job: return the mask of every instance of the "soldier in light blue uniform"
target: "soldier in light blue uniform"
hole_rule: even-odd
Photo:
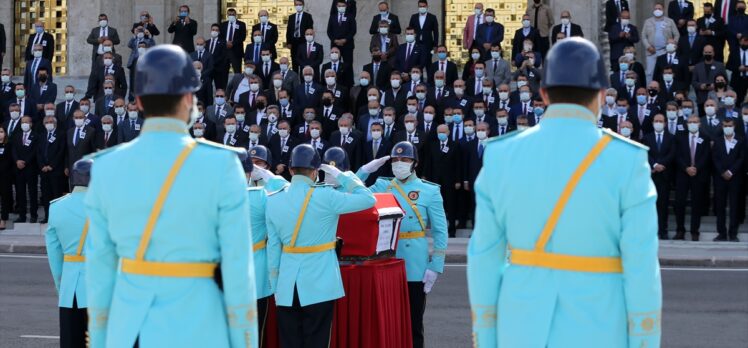
[[[473,335],[476,347],[514,347],[533,348],[560,347],[657,348],[660,344],[661,285],[658,258],[656,191],[650,177],[646,148],[596,126],[608,82],[602,57],[592,43],[580,38],[569,38],[558,43],[548,52],[541,95],[549,107],[538,126],[489,141],[484,152],[484,166],[476,181],[476,225],[468,247],[468,285],[473,316]]]
[[[249,182],[248,181],[250,187],[264,187],[267,193],[274,192],[282,188],[289,182],[281,176],[278,176],[269,171],[270,165],[272,162],[272,156],[269,150],[264,145],[258,145],[249,149],[249,157],[254,165]]]
[[[51,202],[49,220],[45,236],[48,259],[55,286],[59,296],[60,347],[85,347],[87,319],[86,311],[87,303],[85,281],[85,258],[83,251],[89,227],[84,210],[83,202],[89,182],[92,160],[84,159],[74,163],[71,173],[71,183],[73,187],[73,192]]]
[[[162,45],[151,49],[140,58],[135,77],[135,92],[138,105],[147,116],[140,136],[133,141],[96,154],[91,183],[85,202],[90,228],[86,252],[87,283],[91,347],[171,347],[258,347],[255,284],[248,209],[247,185],[237,154],[237,150],[206,142],[193,140],[187,131],[190,121],[195,119],[197,108],[193,94],[199,87],[199,80],[188,55],[178,46]],[[112,178],[125,176],[132,185],[112,185]],[[220,268],[222,278],[222,290],[213,277]]]
[[[271,282],[274,286],[280,333],[281,346],[285,348],[304,347],[328,347],[335,300],[345,296],[336,251],[336,232],[339,215],[371,208],[375,203],[374,196],[353,173],[340,171],[330,165],[321,165],[321,159],[316,150],[306,143],[294,148],[291,155],[290,166],[293,175],[290,186],[269,196],[267,201],[268,261]],[[317,171],[320,167],[329,175],[334,176],[346,192],[341,192],[328,185],[316,185]]]
[[[375,192],[392,192],[405,212],[405,216],[401,224],[396,256],[405,260],[411,312],[413,347],[420,348],[424,346],[423,314],[425,310],[426,296],[431,290],[439,274],[443,273],[444,263],[448,240],[447,222],[439,185],[418,178],[415,172],[418,161],[416,148],[409,142],[403,141],[394,146],[389,157],[380,158],[363,166],[356,174],[364,181],[390,158],[392,162],[392,171],[396,178],[379,178],[370,188]],[[433,243],[433,253],[429,254],[429,245],[426,235],[427,226],[430,226]]]

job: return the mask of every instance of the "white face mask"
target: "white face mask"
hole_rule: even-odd
[[[624,55],[627,59],[628,60],[633,61],[634,59],[634,53],[632,53],[628,52],[630,53],[625,53]]]
[[[313,75],[304,75],[304,81],[308,83],[313,81]]]
[[[723,131],[724,135],[729,137],[733,135],[734,135],[734,127],[723,127]]]
[[[676,45],[672,43],[668,43],[666,46],[666,50],[668,53],[672,53],[676,51]]]
[[[653,11],[653,15],[658,18],[663,16],[663,11],[661,10],[657,9]]]
[[[276,80],[278,79],[274,80],[273,81],[273,86],[276,88],[281,88],[283,83],[283,81],[281,80]]]
[[[84,125],[84,121],[86,120],[82,119],[74,119],[74,123],[76,127],[82,127]]]
[[[251,83],[250,86],[250,90],[253,92],[257,92],[259,89],[259,84],[257,83]]]
[[[396,89],[400,87],[402,81],[393,79],[392,81],[391,79],[391,86]]]
[[[464,88],[459,87],[455,87],[454,90],[455,94],[458,94],[456,95],[462,96],[464,93]]]
[[[692,34],[696,32],[696,27],[694,26],[688,26],[687,28],[687,32],[690,34]]]
[[[235,133],[236,129],[236,125],[232,125],[234,124],[230,125],[226,125],[226,127],[225,128],[227,133],[231,134]]]
[[[41,51],[35,51],[34,50],[33,55],[35,58],[39,58],[42,57],[43,52]]]
[[[664,123],[660,122],[655,122],[657,123],[653,123],[653,127],[656,132],[662,132],[664,129]]]
[[[336,78],[334,77],[327,77],[326,76],[325,81],[328,86],[332,86],[336,84]]]
[[[267,55],[263,55],[261,58],[262,62],[266,63],[271,61],[271,56]]]
[[[260,16],[260,21],[262,24],[266,24],[268,21],[268,16]]]
[[[562,18],[561,20],[561,24],[565,25],[569,25],[570,23],[570,19],[568,18]]]
[[[301,5],[297,5],[299,6],[295,6],[296,13],[297,12],[302,12],[303,10],[303,6]]]
[[[480,53],[472,53],[471,56],[471,58],[475,61],[479,60],[480,57]]]
[[[417,106],[413,105],[409,105],[405,108],[407,108],[408,113],[413,114],[415,114],[417,110]]]
[[[635,79],[631,78],[626,78],[625,81],[626,86],[630,87],[634,86],[635,82]]]
[[[672,82],[673,80],[673,74],[663,74],[663,80],[666,82]]]
[[[475,128],[471,126],[466,126],[464,129],[465,134],[469,135],[473,135],[475,132]]]
[[[102,28],[107,26],[108,25],[108,21],[106,20],[100,20],[99,23],[100,27],[102,27]]]
[[[697,133],[699,130],[699,126],[701,126],[697,123],[688,123],[688,126],[687,126],[690,133]]]
[[[286,72],[288,69],[288,64],[280,64],[280,69],[282,72]]]
[[[411,34],[408,34],[405,36],[407,44],[408,43],[413,43],[415,40],[415,35]]]
[[[715,114],[716,110],[717,109],[713,106],[706,106],[704,109],[707,116],[713,116]]]
[[[394,123],[394,117],[392,116],[385,116],[383,117],[385,125],[390,125]]]
[[[517,83],[517,87],[518,89],[527,85],[527,81],[523,80],[518,80]]]
[[[247,115],[243,114],[238,113],[240,114],[235,114],[235,117],[238,122],[244,122]]]
[[[414,81],[420,81],[421,75],[420,73],[411,73],[411,79]]]
[[[49,124],[45,124],[45,129],[50,132],[54,130],[55,129],[55,125],[51,123],[47,123]]]
[[[337,61],[339,58],[340,57],[338,53],[330,53],[330,59],[333,61]]]
[[[485,140],[487,137],[487,132],[485,131],[477,131],[476,134],[478,139],[481,140]]]
[[[306,35],[305,38],[308,43],[312,43],[314,40],[314,36],[312,35]]]
[[[623,127],[625,128],[621,128],[621,135],[623,135],[625,137],[630,137],[632,132],[632,129],[627,127]]]
[[[406,121],[405,126],[406,131],[411,132],[413,132],[415,129],[415,124],[412,122],[407,122]]]
[[[423,118],[424,116],[424,121],[428,123],[432,122],[434,118],[434,114],[430,113],[424,113]]]
[[[350,130],[350,128],[348,127],[339,127],[339,130],[342,135],[347,136],[349,134]]]
[[[630,21],[630,19],[621,19],[620,21],[621,25],[625,27],[629,25]]]
[[[80,110],[85,114],[89,113],[90,107],[89,105],[80,105]]]
[[[103,46],[103,52],[112,52],[112,47],[110,46]]]
[[[742,120],[743,118],[744,123],[748,123],[748,114],[746,115],[742,115]]]
[[[125,108],[123,107],[115,107],[114,112],[119,116],[121,116],[125,114]]]
[[[520,95],[520,99],[522,102],[526,102],[530,100],[530,93],[528,92],[521,92]]]
[[[213,38],[219,37],[220,33],[219,31],[211,31],[210,36]]]
[[[377,116],[379,112],[379,109],[368,109],[369,115],[372,116]]]
[[[0,78],[0,82],[5,83],[9,83],[11,80],[10,76],[6,75],[2,75]]]
[[[18,120],[20,117],[20,112],[16,111],[11,111],[10,114],[11,119],[16,120]]]
[[[411,163],[399,162],[393,162],[391,165],[393,173],[397,179],[402,181],[408,178],[412,173],[411,169],[412,165]]]
[[[26,123],[22,123],[21,126],[22,131],[25,132],[29,132],[31,127],[30,128],[30,124]]]
[[[504,126],[508,124],[508,117],[506,116],[501,116],[503,117],[498,117],[497,120],[498,124]]]
[[[104,59],[103,61],[105,66],[109,67],[110,66],[112,65],[113,61],[112,59]]]
[[[522,22],[522,26],[525,28],[529,28],[531,23],[530,22],[529,20],[523,20]]]
[[[726,106],[731,106],[735,105],[735,98],[731,97],[725,97],[723,101]]]
[[[371,134],[373,139],[377,140],[381,138],[382,136],[382,132],[380,131],[372,131],[372,133]]]
[[[320,134],[320,130],[318,129],[311,129],[310,132],[311,137],[315,139],[319,138]]]
[[[485,115],[485,110],[483,109],[475,109],[473,110],[474,114],[478,117],[481,117]]]
[[[288,135],[288,130],[286,129],[279,129],[278,132],[279,136],[283,138],[286,138]]]
[[[259,138],[259,134],[257,133],[250,133],[249,136],[249,140],[253,142],[257,142]]]
[[[677,116],[677,111],[666,111],[666,116],[668,120],[674,120],[676,119],[678,115]]]
[[[379,98],[376,96],[371,95],[373,96],[367,96],[367,101],[375,101]]]
[[[500,100],[505,101],[509,98],[509,93],[507,92],[498,92]]]
[[[45,110],[45,116],[54,116],[55,114],[55,110]]]
[[[135,120],[137,119],[139,114],[138,111],[128,111],[128,118],[131,120]]]
[[[612,96],[607,96],[605,97],[606,103],[606,104],[611,105],[615,103],[615,98]]]
[[[112,131],[112,125],[110,124],[102,124],[102,130],[106,132],[108,132]]]

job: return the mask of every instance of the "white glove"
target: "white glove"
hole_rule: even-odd
[[[340,170],[333,166],[326,164],[322,164],[320,167],[321,170],[327,174],[325,175],[330,175],[335,178],[336,178],[342,173]]]
[[[375,159],[368,163],[362,166],[361,168],[365,173],[370,174],[374,173],[388,161],[390,160],[390,156],[384,156],[384,157],[377,159]]]
[[[252,168],[251,176],[252,180],[258,181],[259,180],[264,180],[266,183],[274,177],[273,173],[266,169],[256,166],[258,165],[253,165],[253,170]]]
[[[424,283],[424,293],[429,294],[432,289],[432,288],[436,281],[438,276],[438,273],[428,269],[425,272],[422,282]]]

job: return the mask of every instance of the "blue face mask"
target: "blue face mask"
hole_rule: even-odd
[[[682,111],[683,114],[686,118],[692,115],[693,110],[690,108],[683,108]]]
[[[533,110],[534,115],[539,116],[543,115],[544,111],[544,108],[540,107],[535,107]]]
[[[626,114],[627,112],[627,108],[623,106],[619,106],[615,108],[618,114]]]
[[[225,98],[221,97],[216,97],[215,100],[216,103],[220,105],[223,105],[225,102]]]
[[[185,11],[181,12],[180,11],[179,16],[183,18],[188,16],[190,14],[187,12],[183,12]]]
[[[281,106],[284,107],[288,106],[289,102],[289,100],[285,98],[284,99],[280,99],[279,101]]]
[[[446,133],[440,133],[437,135],[439,140],[442,141],[446,141],[448,137]]]
[[[44,29],[41,27],[36,27],[35,30],[37,34],[39,34],[43,33]]]
[[[630,66],[626,63],[620,63],[619,67],[621,71],[627,71],[629,67]]]
[[[641,105],[646,104],[647,98],[645,95],[637,95],[637,103]]]
[[[461,123],[462,121],[462,115],[460,115],[456,114],[455,116],[454,114],[452,119],[454,123]]]
[[[439,60],[443,60],[447,58],[447,56],[446,52],[439,52],[437,55],[437,56]]]

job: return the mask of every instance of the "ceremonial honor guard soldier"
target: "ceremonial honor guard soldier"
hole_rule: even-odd
[[[474,344],[478,347],[606,347],[659,348],[662,298],[658,254],[656,190],[651,180],[646,147],[625,139],[606,129],[599,129],[597,125],[608,82],[602,55],[590,41],[575,37],[560,41],[548,52],[540,95],[548,107],[541,123],[533,128],[493,139],[486,144],[484,166],[476,181],[476,225],[468,246],[468,285],[472,310]],[[517,177],[532,185],[516,185]],[[508,161],[512,166],[497,165]]]
[[[418,178],[415,172],[418,161],[417,150],[410,142],[404,141],[396,144],[391,151],[391,156],[377,159],[362,167],[357,174],[364,182],[369,174],[373,173],[391,157],[392,171],[396,178],[380,178],[370,187],[373,192],[392,192],[405,212],[405,217],[401,224],[396,256],[405,260],[409,294],[413,342],[413,348],[424,348],[423,319],[426,302],[426,296],[431,290],[439,274],[443,272],[448,240],[447,222],[439,185]],[[430,224],[433,241],[433,253],[429,256],[429,245],[426,235],[426,229]]]
[[[281,347],[287,348],[304,347],[329,347],[335,299],[345,296],[336,251],[336,233],[339,215],[359,211],[373,207],[376,201],[371,191],[351,172],[342,172],[330,165],[321,165],[321,159],[317,151],[310,144],[301,144],[294,148],[291,153],[290,166],[293,175],[290,185],[279,192],[268,195],[266,214],[268,233],[267,249],[270,278],[275,294]],[[319,167],[328,175],[335,177],[346,192],[341,192],[328,185],[316,185]]]
[[[268,148],[263,145],[258,145],[249,149],[249,159],[254,165],[254,167],[250,174],[248,185],[251,187],[262,187],[269,193],[277,191],[289,182],[282,177],[283,176],[275,175],[267,168],[271,168],[272,156]]]
[[[246,180],[236,151],[214,143],[193,140],[188,132],[191,121],[198,117],[197,99],[193,95],[201,86],[190,58],[181,48],[173,45],[162,45],[152,48],[140,57],[135,75],[135,93],[138,106],[146,118],[140,135],[131,142],[95,153],[91,184],[85,199],[86,213],[90,220],[89,238],[86,247],[87,288],[91,347],[258,347],[258,340],[254,270],[251,244]],[[138,185],[112,185],[111,179],[123,175]],[[221,289],[213,277],[219,268],[223,279]]]
[[[350,170],[350,162],[348,158],[347,154],[343,148],[335,146],[330,148],[325,151],[322,162],[339,170],[344,172]],[[340,191],[345,192],[345,188],[340,185],[336,178],[331,175],[325,175],[324,182],[329,185]]]
[[[85,264],[84,247],[89,227],[85,214],[83,203],[90,177],[92,160],[78,160],[72,167],[71,176],[73,192],[51,202],[47,228],[45,236],[48,259],[55,286],[58,293],[59,301],[60,347],[86,347],[87,301],[85,282]]]

